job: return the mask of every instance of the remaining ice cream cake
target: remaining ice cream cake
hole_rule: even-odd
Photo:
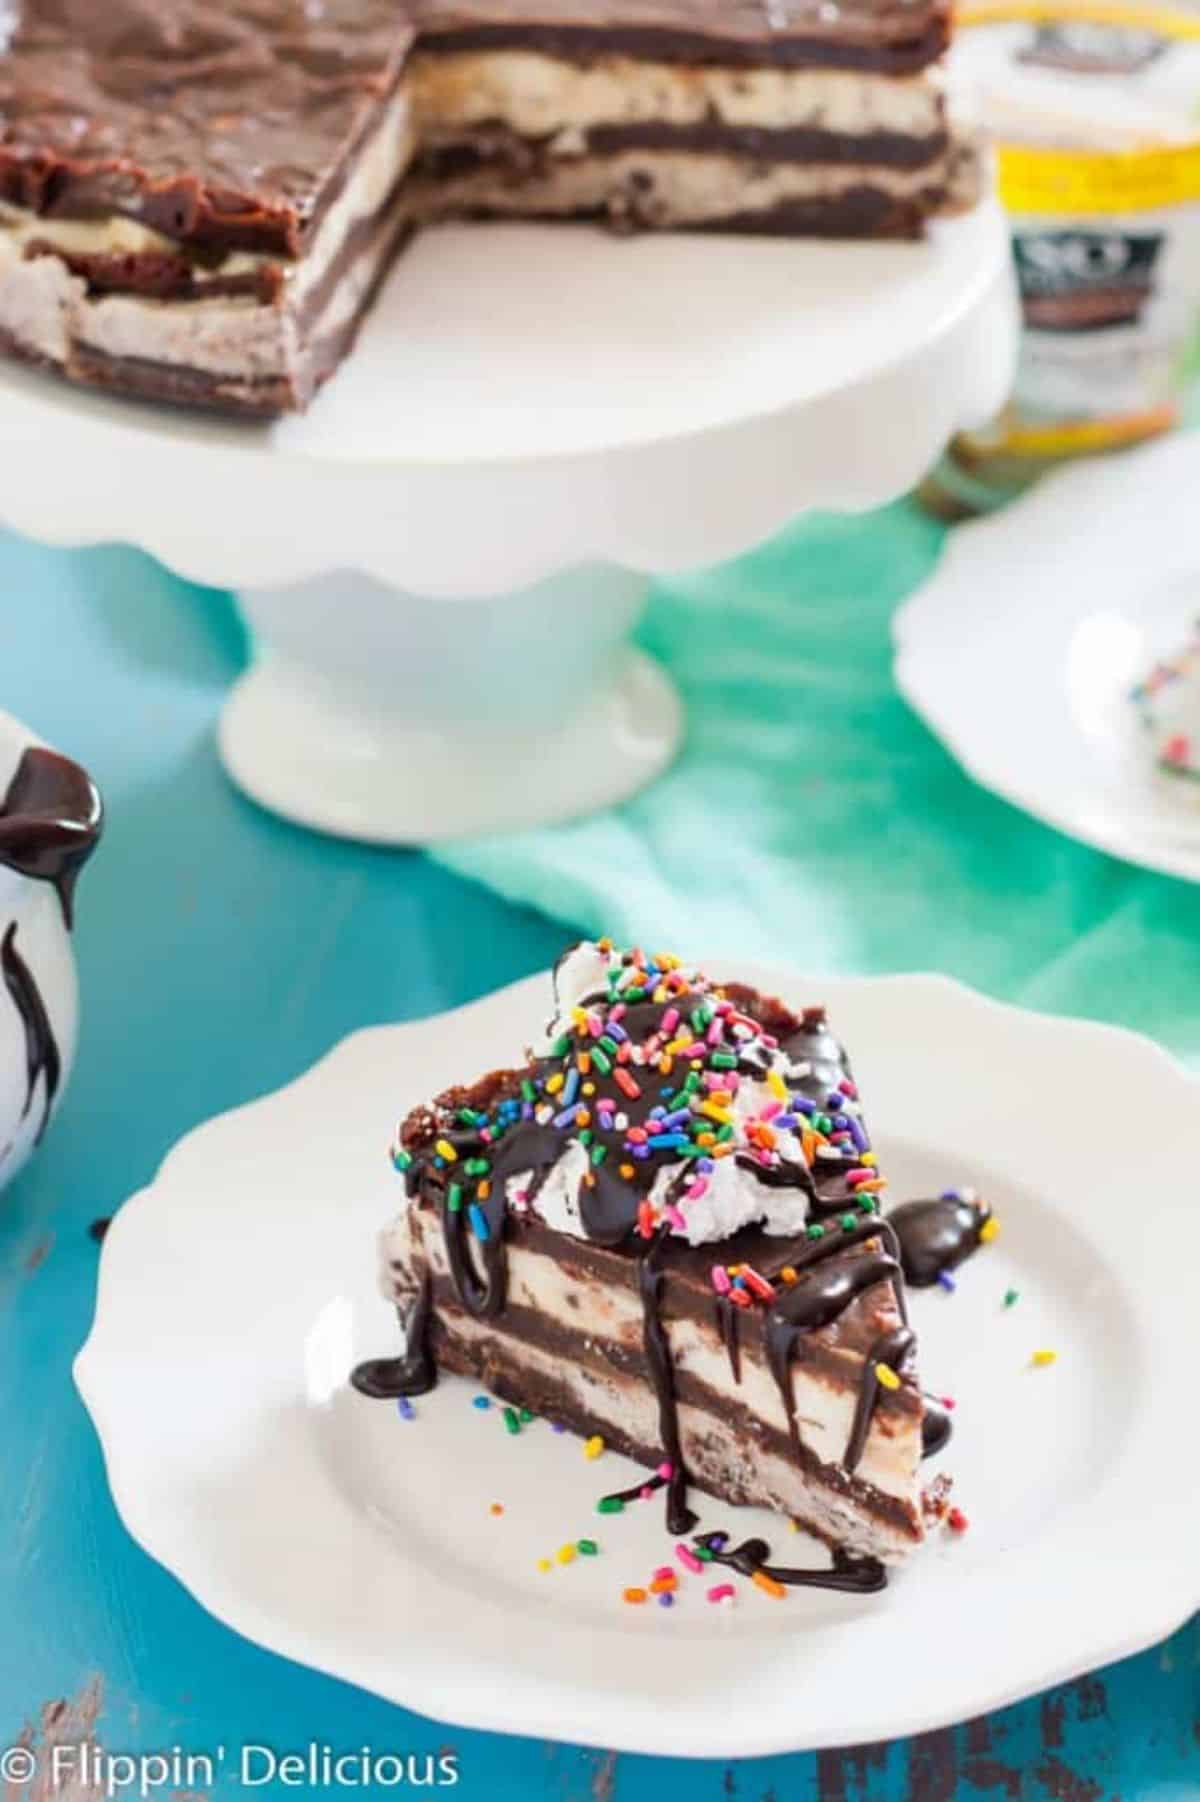
[[[948,1436],[947,1419],[924,1399],[918,1380],[896,1233],[880,1215],[881,1177],[850,1068],[819,1007],[798,1013],[746,986],[714,983],[670,957],[623,953],[604,941],[577,944],[555,969],[555,1016],[528,1062],[444,1093],[403,1120],[394,1156],[410,1199],[383,1239],[384,1289],[398,1307],[406,1344],[401,1357],[360,1366],[354,1381],[369,1394],[414,1393],[432,1385],[438,1367],[475,1376],[501,1396],[627,1453],[657,1473],[673,1533],[690,1527],[689,1482],[732,1503],[762,1503],[797,1520],[836,1548],[832,1569],[789,1574],[846,1588],[878,1587],[884,1562],[902,1559],[925,1535],[920,1459]]]
[[[0,10],[0,348],[85,383],[141,396],[263,416],[303,405],[344,356],[396,249],[415,225],[448,216],[603,217],[625,228],[680,227],[761,232],[919,236],[927,216],[963,198],[968,157],[951,141],[935,66],[948,40],[946,0],[538,0],[461,0],[25,0]]]

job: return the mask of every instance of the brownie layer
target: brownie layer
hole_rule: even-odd
[[[414,177],[408,191],[414,218],[475,217],[596,218],[626,229],[699,229],[787,234],[920,236],[926,218],[943,203],[949,190],[936,165],[916,172],[849,165],[765,164],[751,158],[681,152],[628,151],[623,153],[554,159],[519,173],[485,158],[449,174],[444,167]]]
[[[882,131],[854,136],[804,126],[773,129],[701,123],[677,125],[649,121],[627,124],[598,125],[541,139],[522,136],[498,123],[455,133],[433,133],[426,140],[419,159],[420,172],[433,179],[448,180],[482,166],[503,169],[517,179],[536,172],[547,174],[555,165],[592,157],[613,157],[629,151],[725,157],[760,166],[787,163],[930,171],[939,174],[949,151],[949,137],[943,132],[920,138]]]
[[[679,126],[663,123],[645,122],[631,125],[599,125],[588,130],[583,136],[583,154],[612,155],[639,150],[732,156],[760,163],[848,164],[858,168],[928,169],[942,162],[950,145],[946,132],[919,138],[883,131],[847,135],[806,126],[775,129],[700,123]]]

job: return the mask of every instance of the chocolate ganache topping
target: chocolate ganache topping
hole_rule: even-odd
[[[874,1411],[907,1376],[914,1338],[906,1324],[899,1243],[877,1208],[883,1186],[848,1064],[819,1007],[798,1013],[739,984],[715,985],[671,958],[619,952],[604,940],[572,947],[555,969],[556,1011],[543,1044],[520,1070],[497,1072],[471,1087],[452,1089],[405,1119],[394,1155],[413,1205],[437,1210],[452,1283],[463,1308],[480,1320],[501,1314],[507,1298],[506,1237],[514,1220],[532,1212],[562,1232],[627,1250],[636,1258],[647,1367],[658,1398],[669,1530],[678,1534],[691,1528],[670,1345],[663,1321],[663,1291],[675,1260],[709,1244],[719,1248],[744,1229],[786,1236],[792,1263],[772,1282],[748,1265],[713,1265],[714,1305],[736,1377],[741,1333],[757,1333],[781,1394],[798,1456],[803,1432],[792,1405],[791,1365],[805,1354],[807,1337],[831,1325],[865,1293],[883,1284],[893,1289],[901,1321],[869,1347],[845,1454],[849,1471],[861,1458]],[[412,1394],[430,1386],[428,1281],[405,1322],[405,1355],[360,1366],[352,1380],[368,1394]],[[837,1567],[834,1587],[878,1587],[878,1571]]]

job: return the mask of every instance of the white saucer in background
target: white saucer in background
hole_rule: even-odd
[[[954,529],[937,570],[895,616],[896,679],[906,698],[974,779],[1047,823],[1103,851],[1156,870],[1200,881],[1200,811],[1174,795],[1154,771],[1150,748],[1128,695],[1158,660],[1178,652],[1200,614],[1200,433],[1183,433],[1128,454],[1081,463],[1047,477],[1037,488],[998,514]]]

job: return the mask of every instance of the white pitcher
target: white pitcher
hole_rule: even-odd
[[[77,980],[71,936],[76,878],[99,840],[103,818],[100,796],[84,769],[40,744],[15,719],[0,713],[0,1187],[9,1181],[42,1139],[65,1086],[75,1053],[78,1005]]]

